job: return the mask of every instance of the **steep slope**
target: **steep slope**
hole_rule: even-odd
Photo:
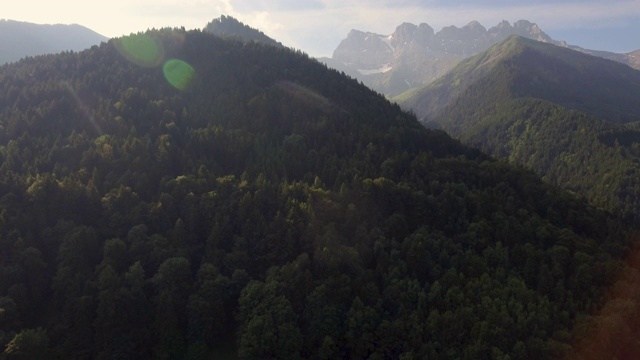
[[[496,156],[509,158],[516,163],[530,167],[551,182],[576,191],[586,196],[600,206],[621,211],[634,218],[638,218],[640,207],[636,194],[640,187],[637,176],[640,162],[638,149],[640,138],[632,124],[640,119],[640,72],[622,64],[559,47],[540,43],[519,37],[513,37],[483,53],[462,62],[449,73],[425,88],[402,95],[398,99],[404,108],[413,110],[425,123],[442,127],[455,136]]]
[[[332,58],[319,59],[329,66],[353,75],[375,90],[392,97],[410,89],[423,87],[443,75],[454,67],[459,61],[481,52],[513,35],[517,35],[541,42],[569,48],[593,55],[617,61],[638,68],[632,53],[621,54],[585,49],[552,39],[534,23],[522,19],[511,25],[507,20],[487,30],[475,20],[460,28],[453,26],[446,27],[437,32],[427,24],[423,23],[417,26],[410,23],[400,24],[390,36],[356,30],[352,30],[334,51]]]
[[[0,64],[16,61],[26,56],[32,56],[45,54],[56,53],[63,51],[80,51],[107,40],[107,38],[85,27],[76,24],[70,25],[43,25],[2,19],[0,23]]]
[[[490,159],[441,132],[423,128],[416,119],[371,90],[300,53],[277,47],[227,40],[198,31],[162,30],[116,39],[85,51],[27,59],[0,67],[0,341],[8,358],[312,358],[551,358],[569,351],[570,331],[583,315],[596,309],[626,247],[629,226],[542,181],[533,174]]]

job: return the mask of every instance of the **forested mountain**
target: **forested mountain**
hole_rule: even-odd
[[[533,169],[551,182],[586,196],[595,204],[610,210],[620,211],[626,216],[640,222],[640,132],[637,125],[640,120],[640,72],[622,64],[563,48],[518,37],[513,37],[485,52],[459,64],[455,69],[425,88],[404,94],[398,98],[403,107],[411,109],[429,126],[438,125],[463,141],[496,156]]]
[[[220,18],[216,18],[205,26],[204,31],[224,38],[235,38],[236,40],[249,41],[253,41],[275,46],[282,46],[282,44],[264,34],[263,32],[246,25],[234,18],[230,16],[221,15]]]
[[[114,359],[198,359],[221,358],[260,359],[408,359],[443,358],[541,359],[574,354],[591,331],[571,332],[596,323],[604,357],[640,353],[634,336],[617,337],[618,319],[635,318],[632,308],[595,315],[629,248],[631,227],[568,193],[544,183],[532,173],[494,160],[452,139],[442,131],[424,129],[414,117],[371,90],[299,52],[280,47],[222,39],[203,32],[164,29],[118,38],[85,51],[30,58],[0,68],[0,341],[4,358]],[[615,298],[636,307],[636,296]],[[631,322],[625,332],[637,335],[638,327]]]
[[[56,53],[64,51],[80,51],[107,40],[107,38],[87,28],[77,24],[69,25],[55,24],[57,25],[43,25],[11,20],[7,20],[1,19],[0,24],[0,64],[16,61],[26,56],[32,56],[46,54]]]
[[[340,43],[334,51],[331,58],[319,58],[327,65],[358,79],[368,86],[390,97],[396,96],[403,92],[413,89],[418,89],[429,84],[452,69],[458,62],[481,52],[513,35],[517,35],[548,44],[552,44],[620,62],[640,69],[637,53],[622,54],[586,49],[553,39],[536,24],[526,20],[519,20],[512,25],[507,20],[487,29],[475,20],[462,27],[446,26],[436,33],[432,27],[425,23],[418,24],[404,23],[398,26],[392,34],[384,35],[353,29]]]

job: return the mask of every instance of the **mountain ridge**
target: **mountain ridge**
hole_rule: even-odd
[[[332,58],[320,58],[321,61],[358,79],[375,90],[392,97],[412,88],[424,86],[444,74],[463,59],[482,51],[512,35],[518,35],[540,41],[589,53],[608,58],[631,65],[635,65],[633,53],[619,54],[583,49],[552,38],[543,31],[537,24],[524,20],[517,21],[512,25],[505,20],[488,30],[475,20],[462,27],[448,26],[436,32],[426,23],[418,25],[407,23],[400,24],[391,35],[382,35],[353,29],[334,51]]]
[[[640,71],[615,61],[588,55],[568,48],[546,45],[542,43],[514,35],[484,52],[463,61],[445,75],[429,85],[402,95],[397,98],[407,108],[411,108],[421,118],[429,117],[439,111],[441,105],[446,104],[489,71],[493,70],[493,65],[505,65],[505,59],[513,59],[527,70],[517,75],[521,78],[513,80],[509,88],[513,97],[529,96],[557,100],[563,105],[606,118],[612,122],[623,123],[637,121],[640,117],[640,112],[633,106],[640,91]],[[442,92],[437,89],[443,89],[445,94],[454,91],[446,98],[440,99],[441,95],[431,96]],[[626,105],[621,109],[615,109],[620,99]],[[589,110],[590,104],[597,104],[597,109]],[[518,71],[508,67],[507,71]],[[585,93],[585,89],[592,91]]]
[[[0,55],[0,64],[10,62],[16,61],[26,56],[32,56],[55,53],[63,51],[80,51],[92,46],[97,45],[109,39],[86,27],[76,24],[69,25],[57,24],[37,24],[19,21],[2,19],[0,22],[0,46],[3,49]]]
[[[222,37],[228,38],[239,39],[243,41],[253,41],[269,45],[282,47],[283,45],[279,42],[268,36],[259,30],[251,27],[230,16],[221,15],[220,17],[213,20],[206,25],[203,29],[203,31]]]

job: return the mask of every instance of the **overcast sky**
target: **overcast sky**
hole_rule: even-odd
[[[299,49],[313,56],[329,56],[352,28],[390,35],[401,22],[427,23],[437,31],[448,25],[463,26],[475,19],[488,29],[503,20],[512,22],[523,19],[536,23],[552,38],[591,49],[625,52],[640,49],[640,0],[537,0],[533,1],[515,0],[341,0],[112,0],[108,1],[46,0],[15,0],[2,6],[1,18],[45,24],[80,24],[106,36],[113,37],[154,28],[169,26],[183,26],[188,29],[200,28],[221,15],[230,15],[253,27],[261,30],[284,45]]]

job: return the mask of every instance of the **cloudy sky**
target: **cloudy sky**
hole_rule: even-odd
[[[448,25],[462,26],[476,19],[488,29],[503,20],[511,22],[524,19],[537,23],[552,38],[591,49],[625,52],[640,49],[640,0],[449,0],[184,0],[112,0],[108,1],[46,0],[15,0],[8,4],[3,4],[1,18],[39,23],[76,23],[90,28],[106,36],[113,37],[153,28],[169,26],[183,26],[188,29],[200,28],[221,15],[230,15],[287,45],[304,51],[313,56],[330,56],[333,50],[352,28],[389,35],[402,22],[427,23],[437,31]]]

